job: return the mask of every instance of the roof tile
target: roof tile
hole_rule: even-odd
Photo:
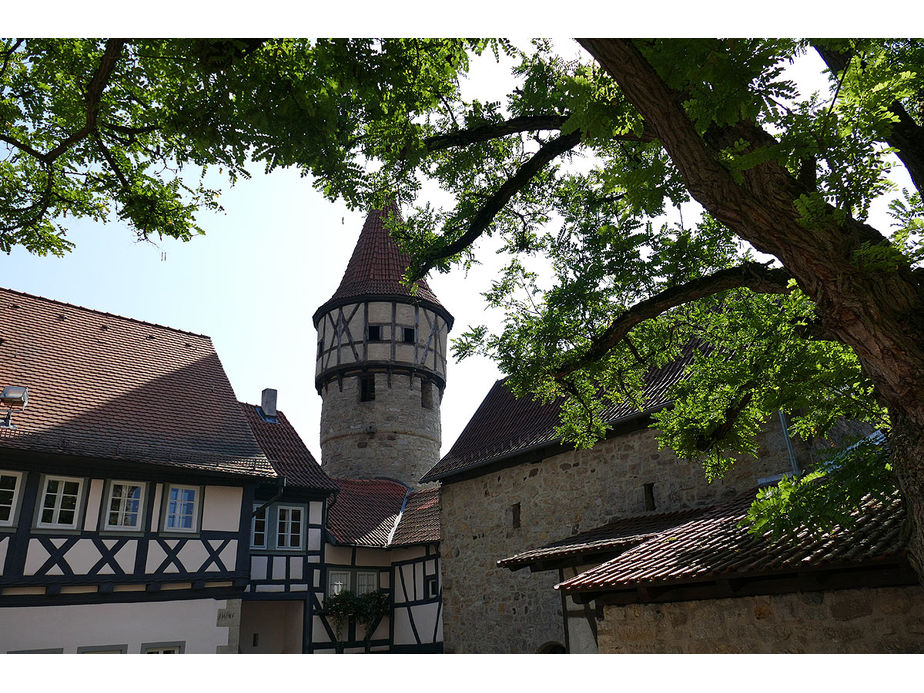
[[[193,470],[272,477],[276,474],[256,442],[242,414],[221,363],[208,337],[0,288],[0,386],[21,385],[30,388],[27,409],[13,414],[14,429],[0,429],[0,447],[171,466]]]
[[[756,537],[739,525],[757,492],[752,490],[727,503],[707,509],[700,516],[677,525],[604,563],[556,586],[566,591],[589,591],[614,590],[708,581],[721,577],[734,577],[835,568],[882,562],[899,558],[904,554],[901,531],[905,515],[903,504],[897,492],[885,502],[867,496],[854,514],[856,526],[850,530],[840,527],[816,537],[804,528],[795,538],[785,537],[772,541],[768,533]]]
[[[406,297],[429,302],[445,311],[425,280],[417,281],[417,294],[413,296],[408,286],[403,283],[403,276],[410,263],[409,256],[401,251],[392,239],[386,226],[388,216],[400,214],[395,204],[379,210],[372,210],[367,217],[338,289],[314,314],[315,323],[332,307],[349,299],[370,295],[380,295]]]
[[[425,482],[444,480],[456,475],[503,460],[525,451],[557,444],[561,441],[554,431],[560,423],[561,400],[544,404],[527,398],[516,398],[506,386],[506,378],[496,382],[450,450],[421,480]],[[651,412],[669,403],[668,389],[684,377],[684,370],[692,358],[691,351],[668,366],[650,371],[646,379],[647,385],[642,413],[629,402],[612,405],[604,411],[604,419],[610,426],[643,413]]]
[[[258,443],[278,475],[285,477],[288,484],[310,489],[326,491],[335,491],[340,488],[322,469],[298,434],[288,421],[283,412],[277,410],[276,422],[267,421],[260,414],[257,406],[239,402],[242,411]]]

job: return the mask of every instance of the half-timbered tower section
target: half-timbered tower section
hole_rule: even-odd
[[[321,608],[314,614],[313,647],[314,652],[442,652],[441,583],[439,561],[439,489],[415,491],[402,484],[386,479],[336,479],[341,491],[329,509],[328,543],[325,549],[326,577]],[[332,613],[329,599],[348,591],[360,599],[379,591],[388,598],[382,602],[388,606],[369,622],[348,614]]]
[[[258,483],[277,477],[251,432],[209,338],[12,291],[0,289],[0,388],[6,392],[0,437],[0,651],[115,652],[237,652],[241,598],[248,583],[250,515]]]
[[[742,461],[723,479],[708,485],[701,467],[676,458],[670,451],[658,448],[655,431],[649,429],[651,412],[668,405],[666,389],[683,376],[683,361],[649,373],[645,409],[641,413],[627,404],[612,408],[607,415],[611,428],[607,438],[588,450],[572,450],[562,445],[554,433],[559,420],[559,406],[514,399],[501,380],[494,385],[448,454],[422,480],[441,482],[441,545],[446,652],[517,652],[562,651],[572,644],[574,651],[594,651],[596,634],[587,624],[582,605],[563,603],[561,595],[552,588],[560,579],[557,569],[531,574],[526,570],[512,572],[496,562],[632,515],[662,513],[706,506],[755,486],[759,481],[792,471],[794,459],[805,465],[809,449],[797,440],[790,440],[778,422],[772,422],[760,439],[759,459]],[[563,613],[580,618],[580,631],[567,638]]]
[[[263,391],[260,405],[241,404],[243,413],[257,441],[278,474],[277,479],[258,485],[249,513],[250,580],[243,597],[240,628],[240,653],[302,653],[311,651],[313,614],[320,610],[323,599],[324,571],[324,533],[327,500],[339,487],[326,475],[282,412],[276,409],[276,390],[268,389]]]
[[[390,239],[387,220],[398,213],[396,206],[369,213],[342,280],[334,295],[313,314],[318,336],[315,385],[323,400],[321,422],[321,451],[323,467],[331,476],[357,478],[389,477],[413,484],[438,460],[441,439],[440,404],[446,382],[447,338],[453,319],[423,280],[412,290],[401,281],[410,259]]]

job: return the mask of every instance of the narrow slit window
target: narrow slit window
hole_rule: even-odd
[[[382,341],[382,330],[381,326],[377,325],[370,325],[367,329],[367,335],[368,341]]]
[[[432,382],[429,380],[421,380],[421,406],[426,409],[433,409],[433,393]]]
[[[416,342],[415,328],[404,327],[403,330],[403,342],[405,343],[412,344]]]
[[[370,375],[368,376],[364,376],[360,378],[360,402],[366,402],[375,400],[375,383],[374,376]]]

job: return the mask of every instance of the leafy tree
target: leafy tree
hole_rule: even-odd
[[[216,205],[215,192],[182,177],[183,166],[220,167],[232,181],[245,176],[248,162],[301,168],[326,195],[362,207],[414,202],[425,180],[438,183],[455,201],[448,209],[420,206],[392,231],[415,256],[412,277],[473,261],[474,244],[486,234],[500,238],[511,260],[486,298],[508,312],[500,335],[475,325],[457,344],[459,356],[481,350],[497,359],[517,392],[547,398],[566,397],[561,432],[576,443],[588,445],[605,433],[600,413],[613,401],[638,401],[645,372],[686,354],[691,374],[673,393],[675,406],[657,417],[663,440],[683,456],[705,461],[708,474],[720,474],[740,454],[754,453],[754,435],[765,420],[781,409],[801,436],[823,438],[843,416],[888,429],[891,458],[865,452],[848,465],[850,484],[820,468],[803,490],[792,484],[764,504],[803,518],[801,504],[822,505],[821,525],[842,516],[862,488],[881,490],[891,464],[906,501],[913,530],[909,546],[919,574],[924,575],[924,299],[921,279],[924,165],[924,44],[918,40],[579,40],[584,59],[566,60],[546,41],[521,52],[505,41],[417,40],[201,40],[109,41],[7,41],[0,55],[0,110],[7,155],[0,163],[0,248],[21,244],[36,252],[65,252],[63,215],[122,218],[142,237],[159,233],[186,239],[196,233],[195,208]],[[472,53],[501,51],[514,65],[505,103],[463,99],[460,86]],[[831,93],[801,93],[783,69],[810,50],[826,63]],[[870,205],[890,191],[895,156],[914,184],[891,203],[892,229],[875,229],[867,223]],[[663,215],[694,199],[705,211],[694,224],[662,223]],[[530,271],[535,257],[545,258],[552,278]]]

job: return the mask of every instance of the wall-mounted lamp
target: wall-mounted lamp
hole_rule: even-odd
[[[17,428],[11,422],[11,416],[13,408],[17,407],[21,410],[25,410],[28,400],[28,388],[21,386],[5,386],[0,393],[0,404],[9,407],[8,411],[4,417],[0,419],[0,428]]]

